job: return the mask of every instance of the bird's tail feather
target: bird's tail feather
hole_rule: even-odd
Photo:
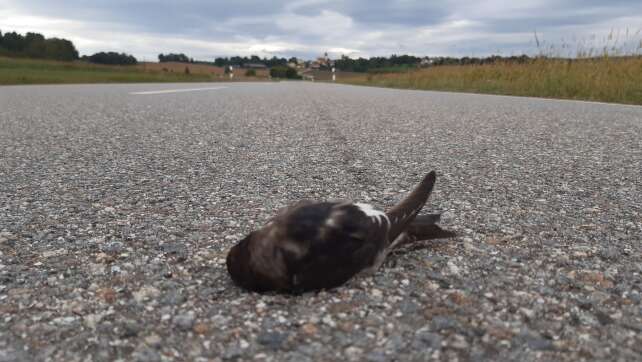
[[[437,223],[440,219],[441,214],[428,214],[426,215],[418,215],[408,227],[407,230],[408,236],[415,240],[426,240],[442,238],[447,238],[457,236],[454,232],[442,229]]]
[[[418,215],[407,227],[402,237],[396,240],[396,242],[390,245],[389,249],[391,250],[418,241],[455,237],[456,233],[452,231],[442,229],[437,223],[440,219],[441,214],[428,214],[426,215]]]
[[[415,218],[415,217],[426,203],[435,183],[436,175],[435,171],[432,171],[427,174],[419,185],[408,195],[400,202],[392,208],[386,212],[387,217],[391,224],[389,231],[389,240],[393,241],[398,237]]]

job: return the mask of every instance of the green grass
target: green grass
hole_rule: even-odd
[[[72,83],[104,83],[145,82],[181,82],[214,81],[220,79],[214,76],[205,74],[194,74],[174,73],[142,70],[133,66],[110,66],[98,65],[82,62],[64,62],[32,59],[0,57],[0,84],[4,85],[23,84],[49,84]]]
[[[483,65],[441,66],[415,70],[403,73],[371,74],[340,79],[343,83],[398,88],[450,91],[553,98],[609,102],[642,105],[642,56],[611,57],[603,56],[594,58],[572,60],[544,58],[538,58],[524,64],[506,63],[499,63]]]

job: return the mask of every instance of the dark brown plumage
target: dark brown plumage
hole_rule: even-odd
[[[227,257],[227,269],[236,284],[246,289],[260,292],[273,290],[284,292],[301,292],[335,287],[344,283],[357,274],[375,272],[391,251],[400,244],[410,241],[452,237],[454,233],[441,229],[437,224],[440,215],[417,215],[425,204],[434,186],[436,176],[434,171],[426,175],[422,182],[401,202],[385,213],[372,209],[371,205],[348,202],[320,202],[302,201],[282,210],[264,227],[251,233],[232,248]]]

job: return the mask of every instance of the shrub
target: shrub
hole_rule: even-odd
[[[274,78],[300,79],[301,79],[296,70],[292,68],[282,66],[278,66],[270,69],[270,76]]]
[[[102,64],[117,65],[132,65],[137,64],[137,59],[131,55],[123,53],[109,52],[100,52],[92,55],[87,58],[92,63]]]

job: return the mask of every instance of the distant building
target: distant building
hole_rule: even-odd
[[[428,67],[433,65],[434,61],[428,57],[425,57],[420,61],[419,66],[422,67]]]
[[[327,51],[322,57],[317,57],[317,58],[313,63],[313,64],[312,68],[316,69],[323,68],[328,68],[332,67],[334,62],[329,59]]]

